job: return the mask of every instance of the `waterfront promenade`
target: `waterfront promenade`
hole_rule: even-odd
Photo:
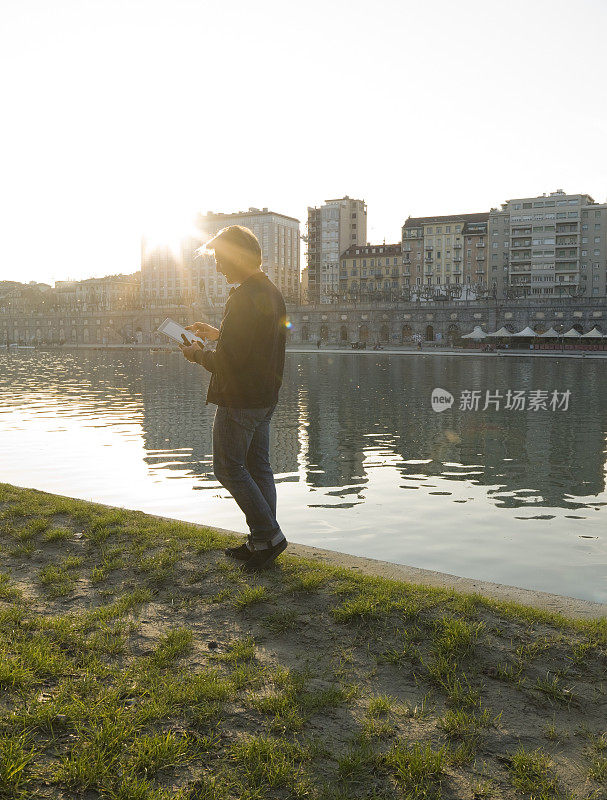
[[[318,352],[335,354],[370,355],[386,354],[408,356],[468,356],[494,358],[501,357],[568,358],[607,359],[607,351],[551,350],[532,350],[520,348],[487,352],[479,348],[459,348],[436,345],[426,345],[420,351],[417,347],[393,345],[384,347],[380,350],[373,350],[372,346],[362,349],[353,349],[349,346],[323,345],[320,349],[314,344],[294,344],[286,346],[286,351],[297,353]],[[39,346],[34,349],[43,351],[96,350],[110,351],[114,350],[157,351],[181,353],[178,347],[143,344],[66,344],[61,346]],[[11,347],[7,349],[0,348],[0,352],[31,352],[32,348]]]

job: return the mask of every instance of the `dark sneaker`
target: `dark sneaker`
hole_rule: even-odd
[[[231,547],[224,550],[225,555],[235,559],[245,561],[249,559],[253,552],[248,548],[246,544],[243,544],[237,547]]]
[[[256,551],[242,564],[242,568],[246,570],[255,572],[264,570],[271,566],[278,555],[280,555],[287,547],[288,543],[285,539],[275,546],[270,548]]]

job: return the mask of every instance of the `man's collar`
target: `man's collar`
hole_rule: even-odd
[[[230,288],[228,295],[229,296],[238,288],[242,287],[243,285],[248,284],[254,279],[261,277],[266,277],[266,273],[260,270],[253,273],[240,283],[238,287],[234,287]]]

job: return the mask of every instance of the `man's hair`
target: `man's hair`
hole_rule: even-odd
[[[221,261],[222,256],[226,259],[242,266],[261,266],[262,260],[262,254],[261,247],[257,238],[251,230],[243,226],[237,225],[232,225],[222,229],[209,241],[203,247],[199,248],[199,253],[207,253],[211,251],[216,251]]]

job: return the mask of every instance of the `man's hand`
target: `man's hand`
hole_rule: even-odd
[[[195,341],[190,344],[184,334],[181,335],[184,341],[184,344],[179,344],[179,348],[180,347],[185,358],[190,362],[197,363],[195,356],[196,352],[203,349],[199,342]]]
[[[185,326],[187,330],[193,331],[198,336],[203,339],[212,341],[217,340],[220,334],[219,330],[209,324],[200,322],[196,322],[189,326]]]

